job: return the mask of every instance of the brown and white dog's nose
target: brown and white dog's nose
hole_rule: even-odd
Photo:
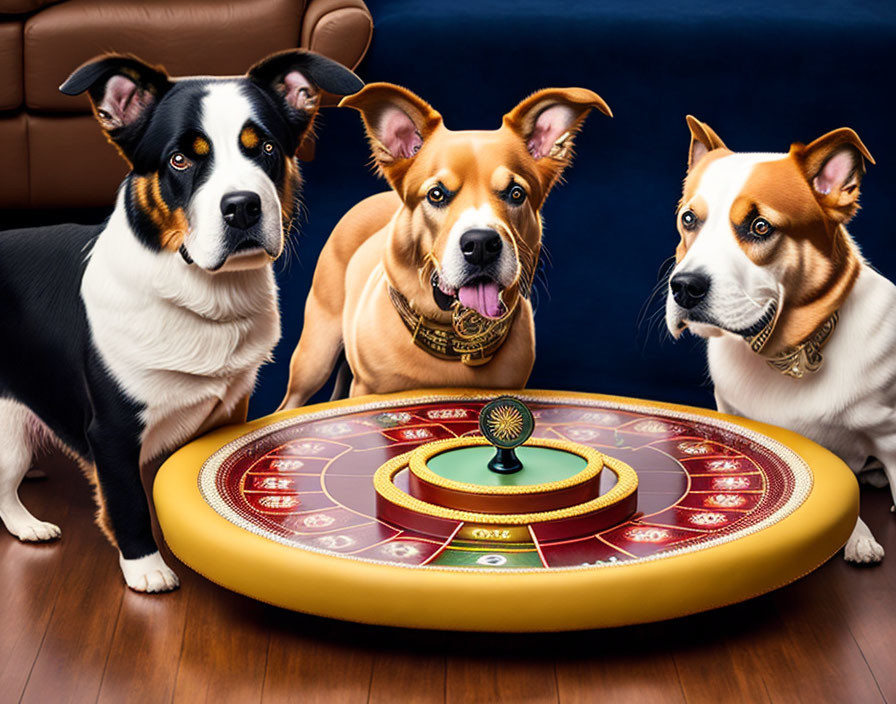
[[[254,191],[235,191],[224,195],[221,201],[221,210],[224,221],[233,228],[244,230],[248,229],[257,223],[261,216],[261,199]]]
[[[673,298],[678,305],[685,309],[690,310],[699,304],[706,296],[710,287],[710,280],[707,275],[697,272],[682,272],[672,277],[669,284]]]
[[[487,229],[473,229],[465,232],[460,239],[461,252],[468,263],[483,267],[491,263],[497,259],[502,249],[502,243],[500,235],[495,230]]]

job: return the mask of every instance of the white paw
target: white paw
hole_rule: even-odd
[[[7,525],[8,530],[20,540],[27,542],[43,542],[61,538],[61,529],[52,523],[35,520],[26,523]]]
[[[178,588],[180,584],[178,577],[166,564],[159,553],[156,552],[141,558],[128,560],[120,556],[120,564],[127,586],[137,592],[152,593],[167,592]]]
[[[845,561],[861,564],[872,564],[881,562],[884,556],[884,549],[872,536],[852,536],[845,546],[844,557]]]

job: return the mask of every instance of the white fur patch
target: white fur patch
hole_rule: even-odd
[[[461,213],[450,230],[441,262],[441,278],[443,283],[456,291],[469,279],[469,266],[465,259],[461,250],[460,239],[466,231],[477,229],[492,229],[500,233],[507,230],[488,203],[477,208],[471,207]],[[512,244],[502,235],[503,246],[497,263],[496,280],[503,288],[512,284],[517,275],[519,263]]]
[[[701,307],[701,313],[716,321],[726,330],[745,330],[761,319],[771,300],[776,300],[780,294],[777,278],[771,269],[758,266],[746,255],[737,242],[730,219],[731,208],[757,164],[787,158],[785,154],[736,154],[720,158],[709,165],[703,174],[694,197],[701,197],[708,207],[707,217],[685,256],[675,267],[671,276],[685,272],[700,272],[709,276],[711,281],[710,290],[706,301]],[[667,292],[666,308],[667,326],[673,335],[678,334],[680,321],[687,318],[687,313],[676,304],[670,292]],[[703,327],[692,323],[691,328],[697,334],[710,332]]]
[[[250,191],[258,194],[261,200],[262,218],[259,226],[267,250],[279,254],[283,248],[280,202],[276,187],[266,173],[240,151],[240,135],[247,121],[254,118],[252,104],[241,91],[238,83],[222,81],[211,84],[201,103],[203,131],[211,144],[213,164],[210,176],[194,194],[186,214],[191,228],[183,243],[191,257],[202,268],[212,268],[219,265],[223,256],[224,223],[221,210],[221,200],[226,194],[236,191]]]
[[[861,472],[870,456],[878,458],[883,466],[896,501],[896,337],[896,320],[891,313],[896,307],[896,286],[864,264],[851,292],[840,309],[840,322],[824,349],[824,363],[819,370],[800,379],[792,379],[769,367],[764,358],[752,352],[743,340],[730,336],[714,337],[708,341],[708,360],[718,405],[744,416],[789,429],[806,436],[838,455],[855,472]],[[878,562],[884,553],[862,523],[850,538],[845,555],[847,560],[857,562]]]
[[[21,502],[18,495],[19,484],[31,465],[34,449],[49,436],[49,431],[26,406],[11,400],[1,399],[0,404],[0,471],[0,519],[8,531],[22,541],[39,543],[61,537],[61,530],[57,525],[36,519]]]
[[[144,406],[141,464],[177,447],[193,436],[219,402],[222,414],[228,411],[253,389],[259,366],[267,360],[280,335],[276,285],[271,267],[213,274],[185,263],[179,254],[166,251],[152,252],[137,241],[128,225],[120,193],[118,206],[90,252],[81,290],[94,343],[110,373],[129,397]]]
[[[125,580],[129,588],[139,592],[154,593],[170,591],[177,588],[180,584],[178,577],[166,564],[158,551],[144,557],[135,559],[125,559],[119,552],[119,563]]]

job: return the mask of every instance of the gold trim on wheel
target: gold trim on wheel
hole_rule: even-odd
[[[539,447],[565,451],[585,459],[587,463],[585,469],[566,479],[532,485],[514,486],[487,486],[455,481],[438,475],[428,467],[428,461],[434,457],[445,452],[462,448],[482,446],[493,446],[486,438],[478,436],[466,436],[435,441],[423,445],[409,453],[408,465],[411,472],[419,479],[425,483],[443,488],[465,493],[493,495],[519,495],[548,493],[579,485],[597,479],[607,459],[605,455],[590,447],[565,440],[545,438],[530,438],[524,447]]]
[[[390,503],[421,514],[468,523],[516,526],[540,523],[586,515],[620,502],[637,490],[638,482],[637,476],[633,469],[626,464],[613,458],[603,457],[603,464],[616,474],[617,482],[607,493],[587,502],[564,508],[544,512],[515,514],[492,514],[471,512],[443,507],[428,503],[407,494],[394,484],[394,476],[408,467],[408,461],[413,457],[414,451],[390,459],[375,472],[373,482],[376,492]]]

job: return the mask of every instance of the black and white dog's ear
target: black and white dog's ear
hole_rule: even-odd
[[[282,110],[292,130],[298,146],[307,132],[319,107],[322,91],[341,96],[355,94],[365,85],[362,80],[350,70],[337,62],[312,52],[300,49],[293,49],[273,54],[252,66],[247,73],[248,78],[264,90],[272,94]]]
[[[59,88],[62,93],[72,96],[87,92],[91,101],[96,118],[112,142],[118,146],[123,156],[130,162],[135,147],[143,133],[153,110],[173,84],[163,68],[150,66],[136,57],[119,55],[104,55],[90,60],[74,71]]]

